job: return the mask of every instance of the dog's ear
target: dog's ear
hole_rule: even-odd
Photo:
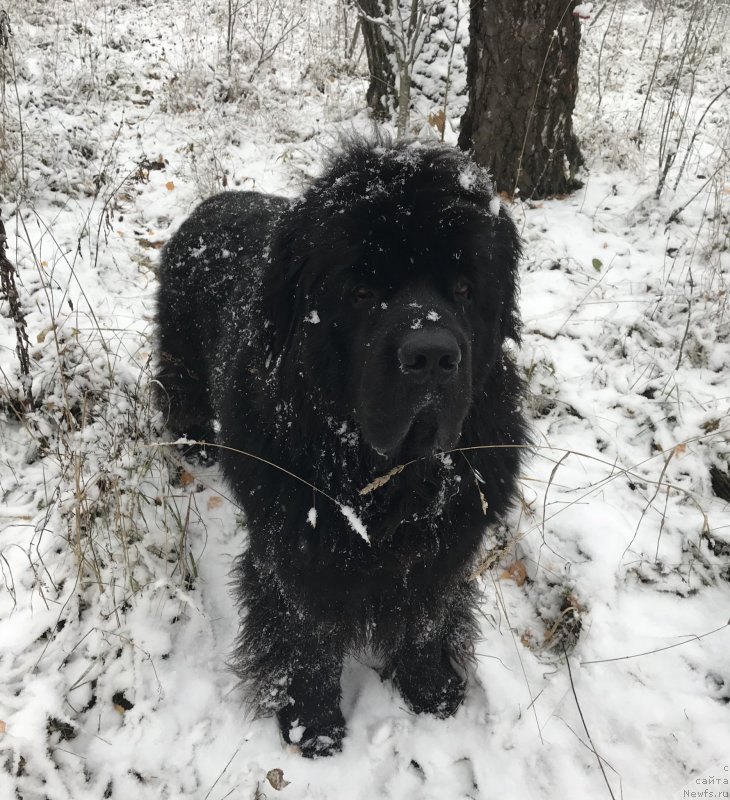
[[[494,255],[500,268],[504,271],[504,299],[500,323],[502,339],[510,339],[519,345],[521,341],[521,322],[518,306],[519,287],[518,280],[518,271],[519,263],[522,253],[522,242],[513,220],[508,210],[502,205],[497,221],[497,246]]]
[[[518,306],[518,267],[521,254],[521,240],[509,212],[503,206],[498,215],[478,213],[472,216],[470,227],[465,235],[468,241],[469,236],[476,246],[476,256],[485,272],[486,277],[482,279],[489,285],[489,291],[498,295],[500,306],[499,327],[494,331],[500,342],[508,338],[519,344],[521,340],[521,323]]]

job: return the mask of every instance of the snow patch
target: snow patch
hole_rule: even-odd
[[[351,526],[352,530],[362,537],[364,541],[370,544],[370,539],[368,535],[366,526],[362,522],[351,507],[346,505],[340,505],[339,508],[341,512]]]
[[[298,724],[298,720],[295,720],[289,731],[289,739],[292,744],[298,744],[301,740],[303,736],[306,729],[304,725]]]

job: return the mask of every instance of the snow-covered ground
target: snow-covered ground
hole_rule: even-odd
[[[182,467],[149,403],[155,266],[160,247],[199,199],[227,186],[295,195],[341,130],[366,129],[364,67],[346,61],[354,21],[335,3],[251,3],[245,9],[278,9],[268,41],[262,38],[264,18],[241,17],[230,79],[225,60],[225,3],[78,0],[74,3],[7,0],[14,36],[1,61],[0,207],[26,319],[34,406],[16,417],[24,396],[8,302],[0,309],[0,799],[207,798],[437,799],[730,797],[730,507],[723,481],[730,459],[730,324],[728,320],[730,153],[728,5],[718,2],[597,4],[584,24],[577,130],[587,162],[584,188],[568,198],[513,205],[527,246],[521,281],[525,337],[519,360],[530,382],[529,414],[538,444],[521,480],[522,498],[503,531],[491,532],[483,574],[483,640],[465,704],[449,721],[413,716],[363,659],[348,662],[343,676],[344,712],[350,729],[342,755],[310,762],[283,748],[273,719],[250,720],[225,661],[237,626],[227,575],[246,528],[215,468]],[[290,13],[304,17],[247,85],[259,55]],[[421,111],[413,120],[427,132]]]

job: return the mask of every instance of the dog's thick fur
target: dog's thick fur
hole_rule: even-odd
[[[340,674],[344,655],[368,646],[414,712],[453,714],[464,696],[463,666],[472,651],[476,633],[474,584],[468,580],[487,528],[507,507],[513,494],[526,429],[520,412],[522,385],[503,343],[519,337],[515,277],[521,245],[513,222],[493,194],[489,178],[462,153],[447,146],[421,143],[375,144],[349,142],[301,198],[293,201],[249,192],[226,192],[201,204],[168,243],[162,259],[158,302],[160,399],[174,434],[211,441],[213,418],[219,421],[220,464],[247,516],[249,539],[235,570],[242,622],[233,661],[258,711],[276,711],[283,736],[311,757],[339,750],[346,726],[340,708]],[[358,491],[393,468],[410,461],[402,472],[366,495]],[[282,467],[330,496],[255,458],[242,451]],[[444,454],[445,450],[486,445],[497,447]]]

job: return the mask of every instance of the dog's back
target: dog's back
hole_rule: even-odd
[[[186,220],[164,248],[160,264],[157,318],[160,353],[157,374],[160,407],[167,413],[167,426],[175,435],[207,441],[212,441],[211,419],[213,415],[209,390],[214,355],[218,352],[221,327],[221,310],[229,305],[233,294],[247,294],[247,286],[261,277],[255,272],[267,259],[262,256],[267,249],[274,224],[288,204],[287,199],[254,192],[232,191],[219,194],[201,203]]]

